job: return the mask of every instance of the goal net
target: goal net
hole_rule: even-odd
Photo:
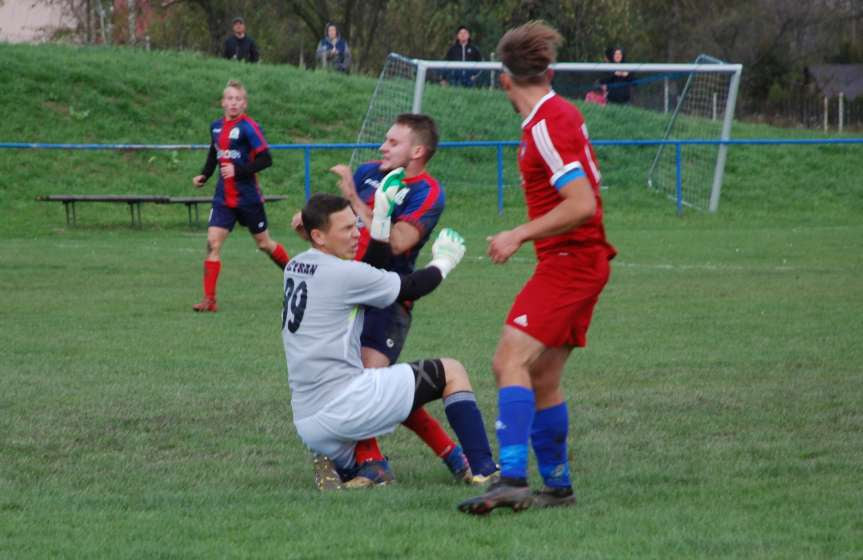
[[[741,68],[703,56],[691,64],[615,64],[555,63],[553,89],[579,106],[585,118],[592,141],[597,149],[604,188],[614,189],[645,185],[676,200],[679,206],[717,210],[727,147],[717,141],[729,139]],[[379,145],[397,114],[405,112],[424,112],[437,120],[442,142],[471,142],[456,149],[439,150],[429,166],[431,173],[440,179],[449,190],[498,190],[498,176],[502,167],[504,192],[519,183],[514,141],[520,137],[520,119],[499,87],[500,62],[454,62],[411,59],[397,54],[390,54],[380,75],[357,141]],[[380,157],[376,148],[354,150],[351,165]],[[710,141],[714,143],[685,143],[680,146],[680,173],[678,178],[676,145],[667,143],[658,146],[656,142],[694,141]],[[615,72],[628,72],[625,80],[609,80]],[[497,145],[502,139],[511,141],[503,149]],[[458,87],[455,83],[468,83],[471,87]]]

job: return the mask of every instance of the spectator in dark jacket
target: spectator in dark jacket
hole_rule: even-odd
[[[335,24],[330,23],[326,25],[325,35],[319,43],[316,51],[318,60],[323,68],[332,68],[340,72],[349,73],[351,62],[351,54],[346,40],[341,37]]]
[[[481,53],[474,43],[471,42],[469,28],[462,26],[457,29],[456,39],[447,52],[446,57],[446,61],[482,61],[482,57]],[[446,86],[447,82],[464,87],[472,87],[477,85],[477,80],[480,74],[479,70],[460,69],[449,71],[442,83]]]
[[[601,82],[606,94],[607,101],[611,103],[624,104],[629,102],[631,98],[631,89],[633,85],[633,77],[631,73],[626,71],[616,71],[602,79]],[[625,59],[625,55],[623,49],[618,47],[611,47],[606,52],[606,58],[609,63],[623,63]]]
[[[254,63],[258,62],[259,58],[258,49],[253,39],[246,34],[245,20],[241,17],[235,17],[233,21],[233,34],[226,39],[224,44],[223,57],[227,59],[238,60]]]

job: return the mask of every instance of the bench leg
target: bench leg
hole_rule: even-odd
[[[199,219],[198,202],[187,202],[184,203],[187,207],[189,226],[198,225],[199,223]],[[194,206],[194,223],[192,217],[192,209]]]
[[[67,226],[76,226],[76,210],[75,201],[63,201],[66,218]]]
[[[142,225],[141,218],[141,202],[129,202],[130,213],[131,217],[131,223],[132,227],[136,227],[136,222],[139,227]]]

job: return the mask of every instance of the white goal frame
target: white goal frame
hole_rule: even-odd
[[[733,119],[742,71],[742,64],[728,64],[703,55],[693,64],[639,63],[591,63],[559,62],[551,65],[552,69],[565,72],[610,73],[617,71],[645,73],[690,74],[683,94],[679,97],[663,137],[657,140],[668,141],[693,75],[700,73],[717,73],[730,75],[729,90],[726,97],[720,137],[700,139],[718,142],[718,151],[713,176],[708,211],[715,212],[718,207]],[[421,113],[429,71],[466,70],[491,71],[491,86],[494,87],[497,73],[502,71],[502,63],[493,61],[477,62],[465,62],[417,59],[391,53],[387,59],[401,62],[415,67],[413,97],[410,110],[414,113]],[[369,119],[368,114],[358,135],[358,143],[379,141],[379,133],[372,139],[366,129]],[[665,146],[661,144],[648,174],[652,173],[661,152]],[[670,110],[667,80],[665,90],[665,108]],[[383,80],[386,65],[380,76]],[[648,188],[653,186],[649,177]]]

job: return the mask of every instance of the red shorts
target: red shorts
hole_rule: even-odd
[[[506,324],[528,334],[549,348],[567,346],[582,347],[586,345],[586,334],[591,321],[594,306],[610,275],[608,251],[603,246],[547,256],[538,263],[534,273],[517,296],[506,319]]]

